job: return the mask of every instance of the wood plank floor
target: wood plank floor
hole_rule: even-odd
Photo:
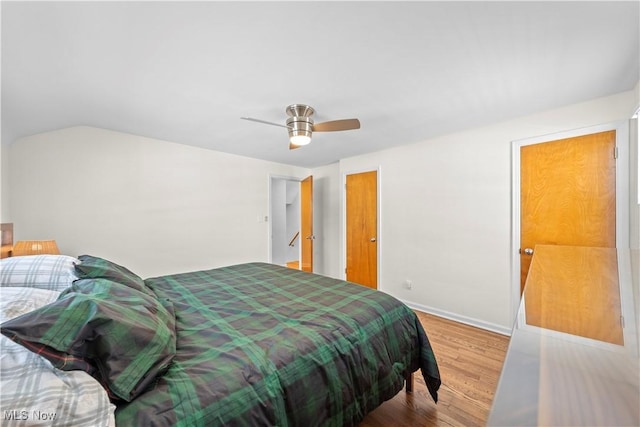
[[[439,404],[434,404],[418,371],[414,376],[414,392],[408,395],[404,390],[372,412],[361,422],[360,427],[445,426],[485,426],[507,349],[509,337],[431,315],[416,311],[421,322],[426,331],[438,362],[442,383],[439,392]]]

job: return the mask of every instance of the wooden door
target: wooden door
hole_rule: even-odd
[[[372,288],[377,290],[377,277],[378,273],[377,262],[377,226],[377,171],[346,175],[346,280]]]
[[[616,133],[612,131],[603,132],[524,146],[520,147],[521,207],[520,262],[521,266],[521,295],[523,290],[535,245],[540,244],[603,247],[616,247],[616,181],[615,149]]]
[[[301,258],[300,269],[307,272],[313,272],[313,245],[315,238],[313,234],[313,177],[310,176],[301,181],[300,189],[301,211],[300,235],[301,247]]]

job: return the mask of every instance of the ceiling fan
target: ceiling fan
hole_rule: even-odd
[[[360,128],[360,123],[357,118],[328,121],[319,123],[315,123],[311,117],[315,112],[313,108],[304,104],[291,104],[285,110],[288,115],[285,125],[254,118],[246,117],[241,117],[241,119],[287,128],[290,140],[289,149],[295,149],[308,144],[311,140],[312,132],[325,132],[351,130]]]

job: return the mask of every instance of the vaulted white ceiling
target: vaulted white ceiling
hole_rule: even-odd
[[[289,164],[312,167],[392,146],[422,141],[432,137],[632,89],[639,81],[639,1],[627,2],[414,2],[309,2],[1,2],[2,19],[2,139],[5,144],[23,136],[76,125],[88,125]],[[311,145],[290,152],[285,128],[240,120],[241,115],[284,123],[287,104],[308,103],[316,109],[316,121],[358,117],[362,126],[360,130],[314,134]]]

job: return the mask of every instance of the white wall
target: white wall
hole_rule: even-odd
[[[630,132],[630,247],[634,249],[640,249],[640,178],[638,166],[640,162],[639,139],[639,129],[640,117],[631,121]]]
[[[287,249],[286,234],[287,221],[286,208],[286,180],[271,177],[271,191],[270,195],[271,201],[271,210],[270,214],[271,230],[271,239],[272,243],[271,248],[271,262],[280,265],[285,265],[287,261]]]
[[[638,125],[640,122],[640,117],[632,121],[630,132],[630,163],[629,163],[630,177],[630,247],[634,249],[640,249],[640,154],[640,134]],[[640,115],[640,80],[636,85],[633,91],[634,103],[634,111]],[[640,265],[640,259],[636,259],[636,266]]]
[[[10,146],[11,213],[16,240],[54,238],[63,253],[74,255],[86,253],[102,256],[123,264],[144,277],[214,267],[248,261],[268,261],[268,223],[257,221],[269,213],[269,174],[303,177],[309,175],[309,170],[162,141],[88,127],[75,127],[20,139]]]
[[[629,92],[578,104],[493,125],[444,136],[419,143],[342,160],[339,167],[340,176],[351,171],[381,167],[381,233],[379,244],[382,255],[380,270],[380,288],[414,307],[505,333],[511,329],[511,182],[511,141],[546,134],[574,129],[629,118],[636,101],[635,92]],[[339,219],[324,230],[325,234],[340,234],[340,246],[344,242]],[[413,281],[412,289],[408,291],[403,285],[405,278]],[[341,200],[342,191],[339,187],[331,198]]]
[[[341,269],[341,260],[340,256],[341,244],[339,231],[341,222],[341,199],[340,173],[339,162],[328,165],[313,169],[313,179],[314,193],[313,197],[314,209],[314,234],[317,238],[314,242],[314,272],[337,278],[343,278],[345,269]]]
[[[640,249],[640,175],[639,171],[640,167],[640,134],[639,130],[640,116],[640,81],[634,88],[635,102],[635,110],[639,115],[633,122],[630,131],[630,177],[631,181],[630,186],[630,225],[631,229],[630,244],[631,248]],[[640,259],[636,262],[640,265]]]
[[[283,249],[286,254],[285,262],[299,260],[301,259],[301,247],[304,236],[299,235],[291,247],[289,243],[296,233],[301,231],[301,211],[300,182],[286,181],[286,203],[285,207],[286,215],[286,230],[284,236],[284,242]]]
[[[8,174],[9,169],[8,144],[3,144],[0,140],[0,223],[11,222],[9,203],[9,172]]]

